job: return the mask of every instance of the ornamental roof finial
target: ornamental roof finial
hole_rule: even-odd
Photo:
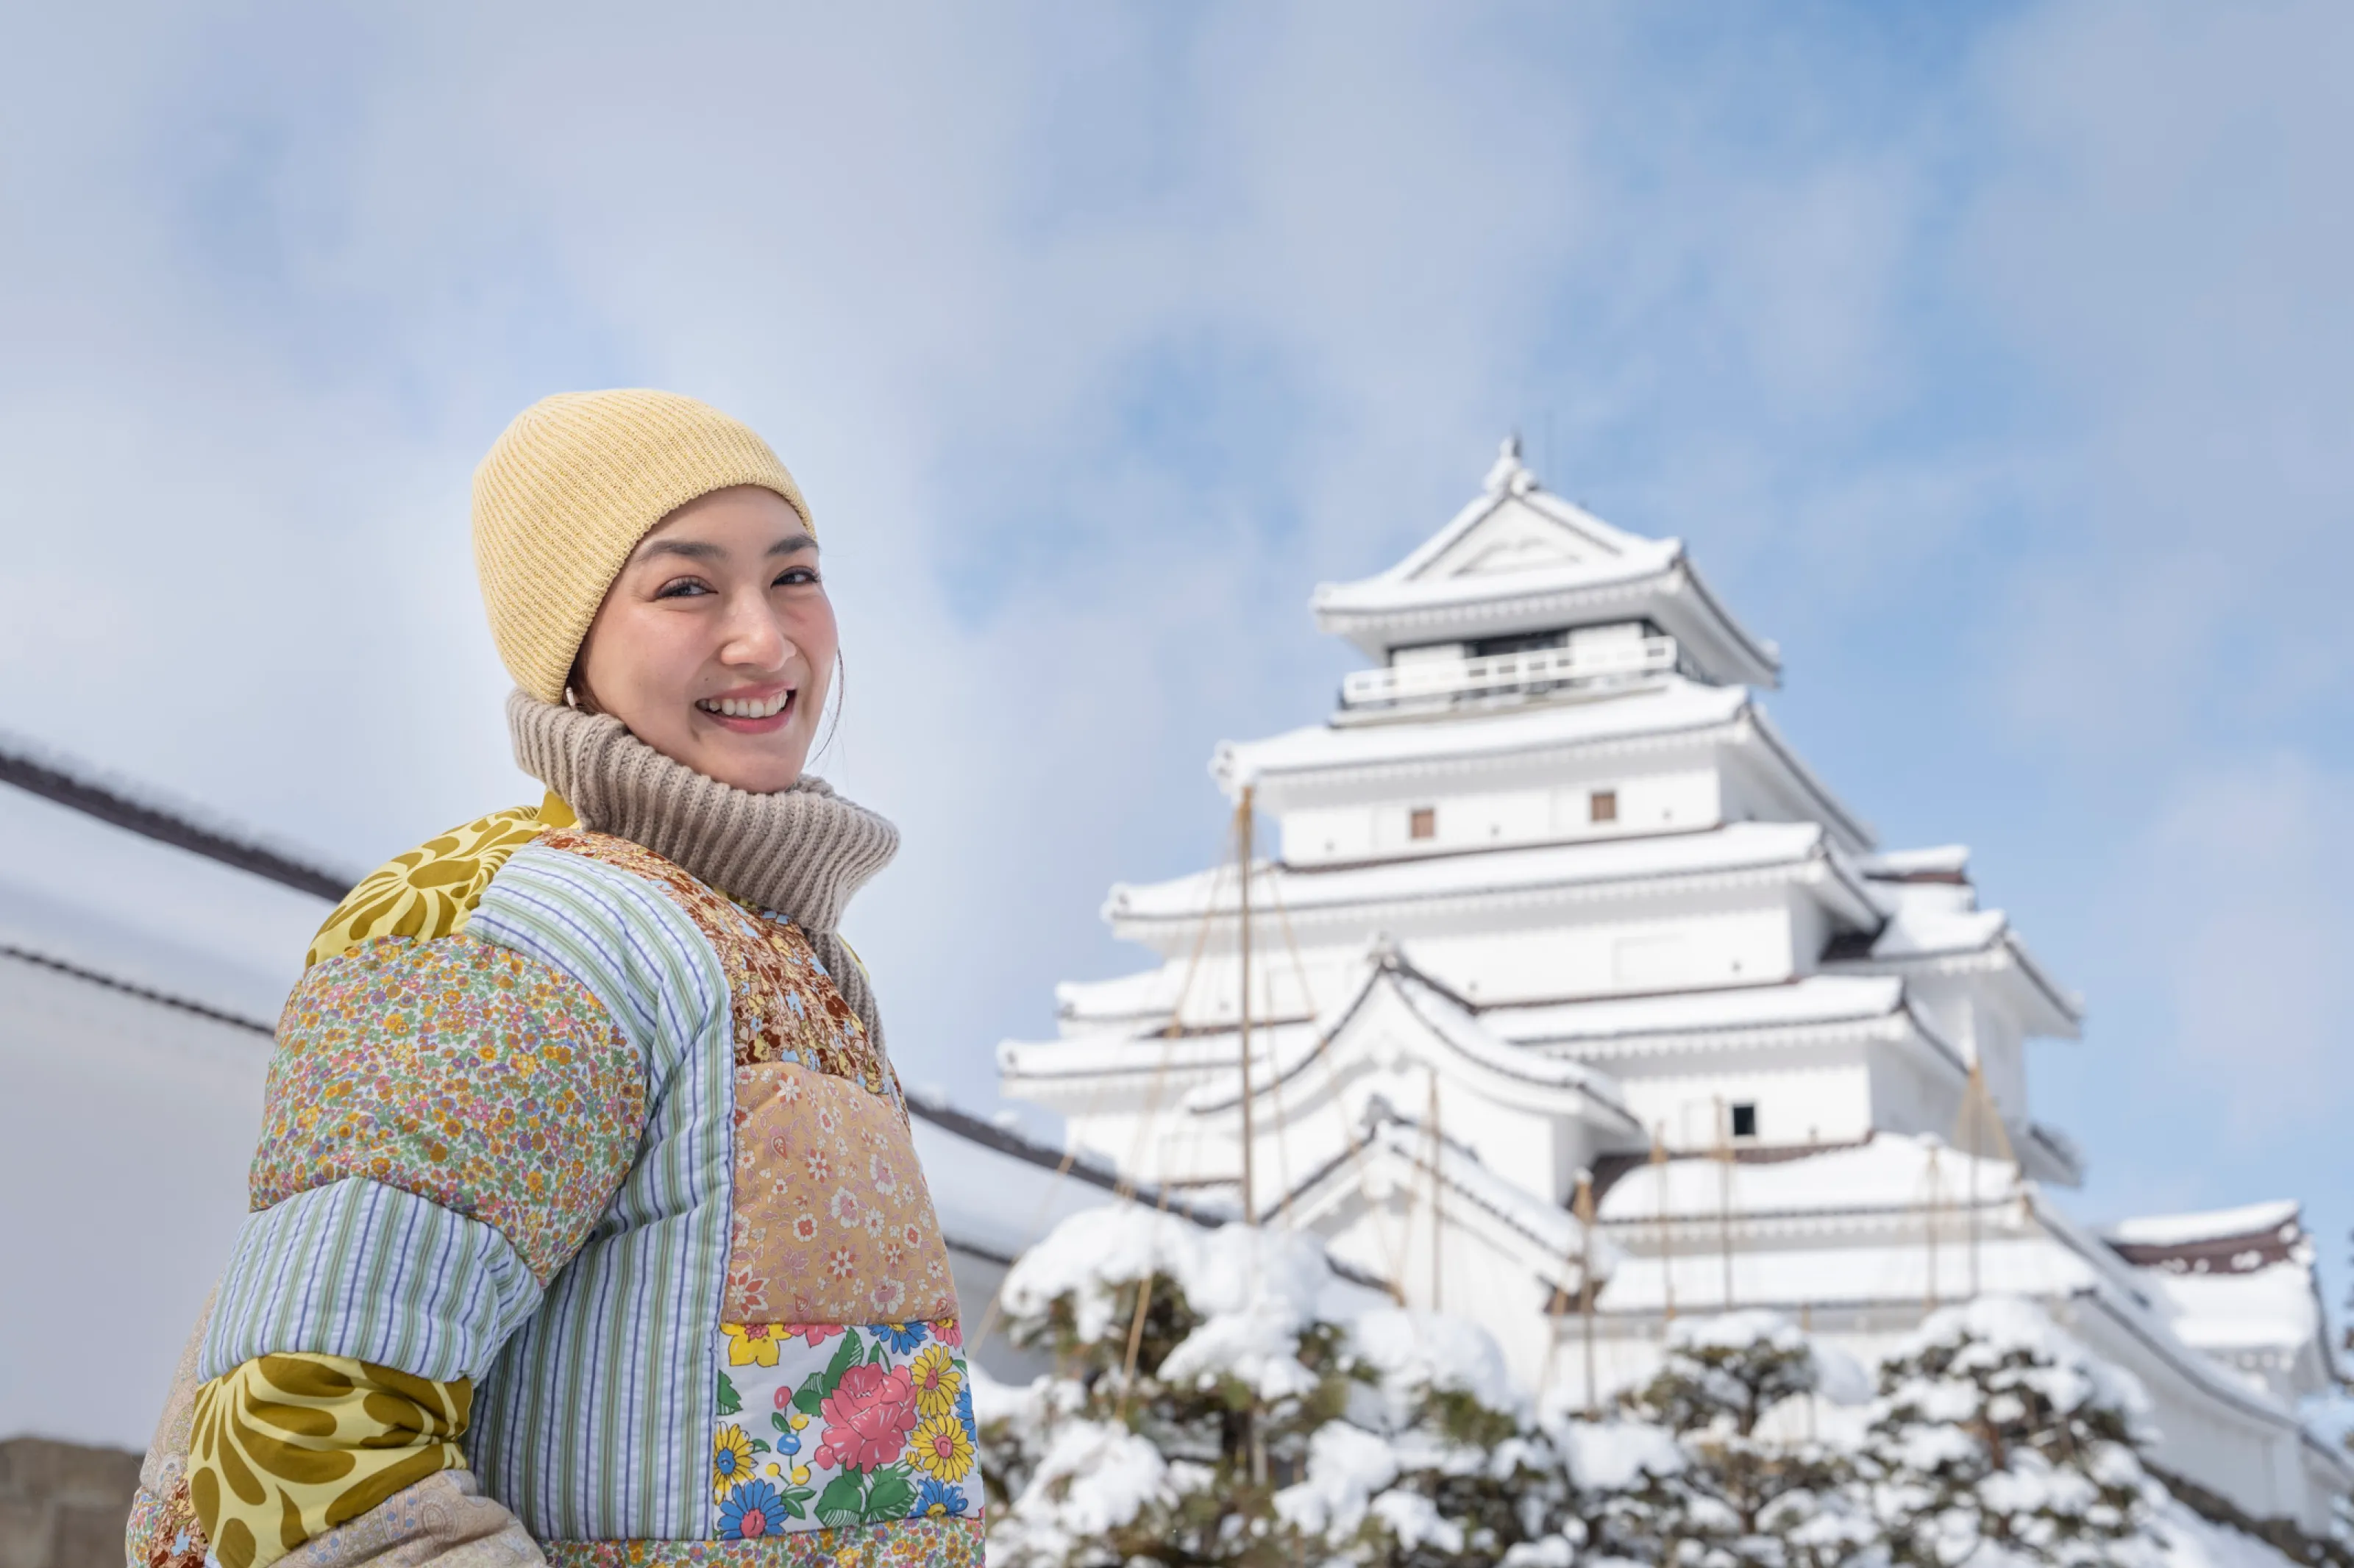
[[[1500,494],[1505,493],[1522,493],[1535,486],[1534,477],[1522,461],[1522,440],[1516,430],[1501,442],[1498,458],[1484,480],[1484,488],[1490,493]]]

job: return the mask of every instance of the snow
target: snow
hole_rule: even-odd
[[[1131,1204],[1095,1209],[1065,1221],[1013,1264],[1001,1289],[1003,1310],[1016,1318],[1043,1315],[1056,1297],[1070,1294],[1080,1338],[1098,1339],[1110,1326],[1116,1287],[1149,1274],[1174,1281],[1214,1335],[1187,1364],[1190,1376],[1235,1372],[1253,1380],[1268,1372],[1269,1324],[1288,1336],[1315,1317],[1340,1318],[1378,1296],[1333,1274],[1320,1241],[1310,1235],[1232,1224],[1206,1232],[1185,1219]]]
[[[1474,1014],[1427,982],[1381,957],[1385,945],[1376,940],[1373,956],[1359,965],[1342,1001],[1328,1008],[1311,1027],[1271,1032],[1265,1072],[1254,1053],[1254,1080],[1262,1093],[1302,1069],[1322,1047],[1339,1048],[1349,1037],[1352,1024],[1363,1016],[1367,992],[1382,988],[1392,990],[1416,1019],[1452,1049],[1485,1070],[1526,1083],[1577,1090],[1631,1118],[1620,1086],[1608,1075],[1577,1062],[1532,1054],[1496,1036]],[[1240,1099],[1240,1075],[1230,1072],[1218,1081],[1198,1086],[1187,1094],[1182,1104],[1197,1112],[1230,1107]],[[1224,1064],[1231,1065],[1238,1054],[1237,1033],[1229,1030],[1193,1038],[1224,1042]]]
[[[1390,1440],[1373,1432],[1339,1421],[1320,1427],[1310,1438],[1306,1478],[1278,1492],[1273,1501],[1278,1517],[1300,1530],[1316,1534],[1349,1535],[1361,1525],[1374,1497],[1389,1486],[1399,1471],[1398,1457]]]
[[[1490,757],[1585,745],[1596,741],[1701,731],[1732,724],[1750,704],[1746,689],[1703,684],[1670,675],[1657,689],[1624,694],[1604,703],[1557,705],[1501,714],[1452,718],[1445,724],[1303,727],[1259,741],[1224,743],[1217,751],[1212,770],[1228,789],[1284,775],[1450,758]]]
[[[2158,1269],[2140,1270],[2139,1278],[2174,1309],[2174,1331],[2188,1344],[2211,1352],[2275,1351],[2293,1354],[2322,1340],[2324,1327],[2321,1308],[2308,1267],[2296,1263],[2284,1263],[2243,1273],[2175,1273]]]
[[[1769,1028],[1883,1018],[1903,1005],[1904,981],[1896,976],[1818,975],[1785,983],[1666,994],[1641,998],[1496,1007],[1480,1012],[1479,1022],[1489,1031],[1521,1044]]]
[[[1924,899],[1898,897],[1887,924],[1872,947],[1872,958],[1881,959],[1979,951],[1992,945],[2007,930],[2007,916],[1999,910],[1935,908]]]
[[[1826,831],[1812,822],[1741,822],[1696,832],[1509,849],[1310,873],[1261,863],[1253,873],[1254,905],[1264,909],[1278,901],[1293,915],[1384,903],[1558,886],[1581,886],[1807,864],[1826,853]],[[1113,921],[1198,919],[1207,911],[1214,885],[1219,913],[1236,907],[1233,879],[1200,873],[1155,885],[1115,885],[1105,913]]]
[[[1967,845],[1952,844],[1880,853],[1860,858],[1858,866],[1868,876],[1899,877],[1922,874],[1966,875],[1970,853]]]
[[[2010,1162],[1961,1153],[1935,1138],[1882,1134],[1861,1145],[1771,1162],[1733,1162],[1729,1171],[1720,1160],[1688,1158],[1638,1166],[1614,1182],[1602,1200],[1598,1216],[1606,1224],[1653,1221],[1664,1211],[1671,1217],[1712,1217],[1728,1209],[1737,1216],[1820,1211],[1838,1213],[1879,1208],[1917,1209],[1932,1199],[1958,1208],[1973,1190],[1983,1203],[2016,1190],[2019,1173]]]
[[[2300,1204],[2295,1200],[2281,1200],[2213,1211],[2131,1217],[2105,1228],[2102,1234],[2111,1240],[2134,1245],[2179,1245],[2231,1237],[2301,1233]]]
[[[1682,1448],[1665,1428],[1640,1422],[1564,1419],[1547,1425],[1547,1434],[1561,1453],[1573,1485],[1588,1493],[1622,1492],[1637,1489],[1645,1476],[1664,1477],[1679,1474],[1690,1463]]]
[[[1360,1313],[1349,1326],[1349,1344],[1363,1360],[1379,1372],[1385,1393],[1395,1400],[1410,1400],[1427,1389],[1468,1393],[1491,1410],[1513,1410],[1523,1403],[1492,1337],[1465,1319],[1378,1306]]]

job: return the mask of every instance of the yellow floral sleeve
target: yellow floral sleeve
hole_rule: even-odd
[[[465,1467],[457,1440],[465,1432],[472,1392],[471,1381],[432,1382],[381,1366],[328,1354],[264,1355],[202,1385],[196,1393],[187,1483],[195,1511],[222,1568],[263,1568],[311,1539],[366,1512],[398,1492],[441,1470]]]

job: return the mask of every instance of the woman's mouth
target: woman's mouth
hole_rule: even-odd
[[[789,686],[761,695],[730,695],[698,699],[695,705],[698,711],[729,729],[740,733],[764,733],[782,726],[789,720],[798,693]]]

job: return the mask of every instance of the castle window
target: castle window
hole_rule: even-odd
[[[1414,840],[1429,840],[1436,836],[1436,807],[1413,808],[1409,814],[1409,837]]]
[[[1731,1119],[1731,1135],[1736,1139],[1755,1139],[1757,1135],[1757,1115],[1755,1103],[1744,1102],[1732,1105],[1730,1108]]]
[[[1593,791],[1589,797],[1589,821],[1596,823],[1615,821],[1617,818],[1617,797],[1615,789]]]

